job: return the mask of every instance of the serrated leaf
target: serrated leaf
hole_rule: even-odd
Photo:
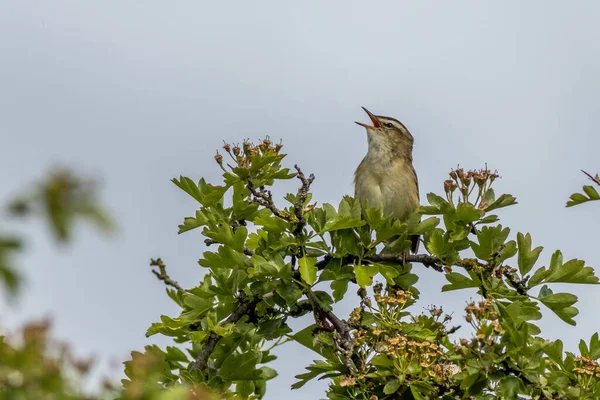
[[[540,293],[539,300],[550,309],[557,309],[567,307],[577,302],[577,296],[570,293],[555,293],[544,296],[543,297]]]
[[[367,287],[372,285],[373,281],[373,276],[380,272],[376,266],[371,266],[355,265],[354,270],[355,270],[356,280],[358,285],[363,288]]]
[[[550,343],[545,346],[544,350],[550,359],[559,365],[563,365],[563,343],[559,339],[554,342]]]
[[[578,314],[578,310],[571,305],[577,302],[577,296],[569,293],[562,293],[550,294],[543,297],[542,292],[541,290],[537,299],[545,305],[564,321],[572,325],[577,325],[572,318]]]
[[[475,225],[485,224],[497,222],[499,219],[497,215],[489,215],[479,220]]]
[[[509,194],[504,194],[499,197],[490,205],[484,210],[488,212],[492,210],[501,208],[516,204],[517,204],[516,199],[515,197]]]
[[[180,175],[180,179],[173,178],[172,181],[173,183],[200,203],[202,202],[203,197],[198,187],[193,180],[187,177],[181,176]]]
[[[335,358],[334,353],[329,349],[316,343],[314,339],[315,331],[318,327],[316,324],[312,324],[291,336],[295,341],[325,358]]]
[[[583,188],[584,191],[591,200],[596,200],[600,199],[600,195],[593,186],[587,185],[583,186]]]
[[[582,187],[585,194],[579,193],[575,193],[569,197],[571,200],[567,202],[566,206],[569,207],[580,204],[590,201],[600,200],[600,195],[597,191],[593,186],[586,185]]]
[[[347,216],[338,216],[333,219],[327,221],[323,229],[319,234],[324,234],[322,233],[329,232],[343,229],[347,229],[356,228],[365,225],[367,222],[358,218]]]
[[[256,225],[263,226],[266,231],[278,233],[285,232],[289,227],[289,223],[282,219],[271,215],[262,214],[258,216],[253,220]]]
[[[471,242],[471,247],[476,256],[480,259],[487,260],[503,246],[510,232],[510,228],[502,228],[502,225],[498,225],[494,227],[489,227],[485,226],[481,228],[481,230],[477,232],[478,243]]]
[[[427,233],[431,231],[439,225],[440,221],[440,219],[435,217],[431,217],[424,220],[419,223],[411,230],[409,230],[411,234],[416,234],[421,235]]]
[[[501,250],[497,258],[496,259],[496,264],[500,264],[506,260],[512,258],[516,253],[517,255],[517,246],[516,241],[513,240],[506,242],[504,246]]]
[[[348,286],[349,280],[345,279],[336,279],[338,280],[333,280],[330,285],[330,286],[333,291],[333,297],[336,303],[337,302],[341,300],[342,300],[347,290]]]
[[[478,288],[479,286],[478,282],[476,282],[468,277],[457,272],[452,272],[445,274],[446,279],[451,283],[442,287],[442,292],[462,289],[469,288]]]
[[[519,398],[519,394],[527,393],[523,382],[518,376],[504,376],[499,382],[499,394],[503,395],[505,399],[515,399]]]
[[[466,224],[476,221],[483,216],[484,212],[475,208],[472,204],[468,203],[460,203],[456,208],[456,215],[455,213],[456,220],[462,221]]]
[[[256,380],[261,378],[262,370],[256,369],[256,365],[259,359],[260,352],[250,351],[241,354],[231,353],[223,362],[219,371],[219,375],[225,380],[235,381],[250,380]]]
[[[457,256],[457,253],[454,249],[453,243],[450,243],[449,240],[450,234],[448,233],[444,234],[442,230],[435,228],[429,237],[426,241],[426,247],[429,252],[449,264],[453,264],[453,263]]]
[[[532,250],[532,244],[531,235],[527,232],[524,236],[520,231],[517,235],[518,251],[518,264],[519,270],[522,276],[526,275],[530,271],[537,261],[541,252],[543,249],[543,247],[539,246]]]

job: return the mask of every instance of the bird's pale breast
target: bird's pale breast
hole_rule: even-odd
[[[360,200],[367,200],[369,207],[383,207],[385,215],[403,220],[407,218],[409,214],[419,206],[418,197],[418,190],[411,164],[400,160],[389,164],[377,163],[370,163],[368,159],[365,159],[357,171],[355,179],[355,197]]]

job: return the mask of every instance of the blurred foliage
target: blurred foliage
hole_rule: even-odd
[[[68,243],[72,236],[76,220],[88,220],[97,228],[104,232],[111,232],[114,226],[107,214],[98,203],[97,185],[92,181],[79,178],[68,169],[59,169],[51,172],[47,178],[38,183],[30,190],[15,199],[7,206],[7,215],[21,219],[32,216],[40,217],[47,221],[55,240],[60,243]],[[0,236],[0,280],[9,295],[16,295],[22,278],[14,264],[14,254],[22,248],[24,240],[15,234],[7,236]]]
[[[53,341],[50,337],[49,330],[50,324],[46,321],[26,323],[18,333],[1,332],[7,336],[0,336],[0,398],[13,400],[46,399],[90,399],[82,390],[84,380],[89,374],[91,360],[77,359],[69,350],[68,345]],[[113,225],[98,203],[95,183],[77,177],[68,170],[58,170],[51,173],[48,178],[35,185],[30,191],[14,200],[8,207],[8,215],[21,220],[30,216],[38,216],[49,222],[51,231],[57,242],[66,243],[72,238],[75,221],[81,219],[87,219],[103,231],[110,231]],[[0,280],[9,298],[13,299],[18,293],[23,276],[19,272],[14,258],[22,251],[25,239],[19,235],[3,233],[0,242]],[[100,398],[113,398],[117,392],[107,386],[104,394]]]
[[[8,337],[0,337],[0,397],[4,399],[24,400],[35,399],[88,399],[81,391],[82,381],[89,373],[91,360],[76,359],[69,351],[68,345],[53,342],[49,336],[49,325],[48,321],[27,323],[20,332],[12,334]]]

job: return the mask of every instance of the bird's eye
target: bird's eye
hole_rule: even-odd
[[[384,126],[388,128],[393,128],[393,124],[391,123],[385,123]]]

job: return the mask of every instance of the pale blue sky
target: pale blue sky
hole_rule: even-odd
[[[107,240],[81,228],[73,247],[57,251],[38,224],[29,226],[34,238],[20,262],[28,276],[28,290],[16,307],[1,312],[11,322],[46,315],[54,316],[56,336],[72,341],[80,354],[93,354],[120,361],[149,342],[170,343],[163,339],[144,339],[145,329],[161,315],[177,312],[148,268],[149,257],[162,256],[174,277],[185,287],[197,283],[203,272],[196,262],[204,250],[201,236],[196,232],[177,237],[177,224],[196,207],[169,179],[181,174],[218,183],[220,175],[211,158],[224,139],[234,141],[267,135],[285,142],[289,166],[297,163],[318,177],[313,186],[316,201],[336,203],[352,190],[352,172],[366,151],[365,132],[352,121],[366,119],[359,106],[403,120],[416,139],[414,158],[423,193],[439,191],[450,167],[481,168],[485,163],[502,174],[495,191],[515,194],[520,204],[501,213],[504,222],[516,230],[532,233],[534,245],[545,245],[541,260],[547,262],[553,249],[562,248],[566,259],[577,257],[599,266],[596,234],[600,212],[593,204],[565,210],[566,199],[586,181],[580,170],[598,171],[600,66],[600,3],[545,1],[362,2],[354,1],[259,2],[39,1],[4,1],[0,18],[0,202],[56,164],[71,166],[104,182],[103,197],[121,228],[116,236]],[[600,328],[594,315],[600,298],[597,287],[574,287],[581,300],[577,328],[569,327],[545,310],[543,334],[550,338],[564,337],[568,349]],[[282,351],[276,366],[281,375],[269,386],[267,399],[276,399],[315,356],[293,344]],[[422,306],[434,303],[461,314],[469,293],[439,293],[444,278],[425,270],[419,285]],[[316,398],[323,393],[323,381],[287,395],[289,399]]]

